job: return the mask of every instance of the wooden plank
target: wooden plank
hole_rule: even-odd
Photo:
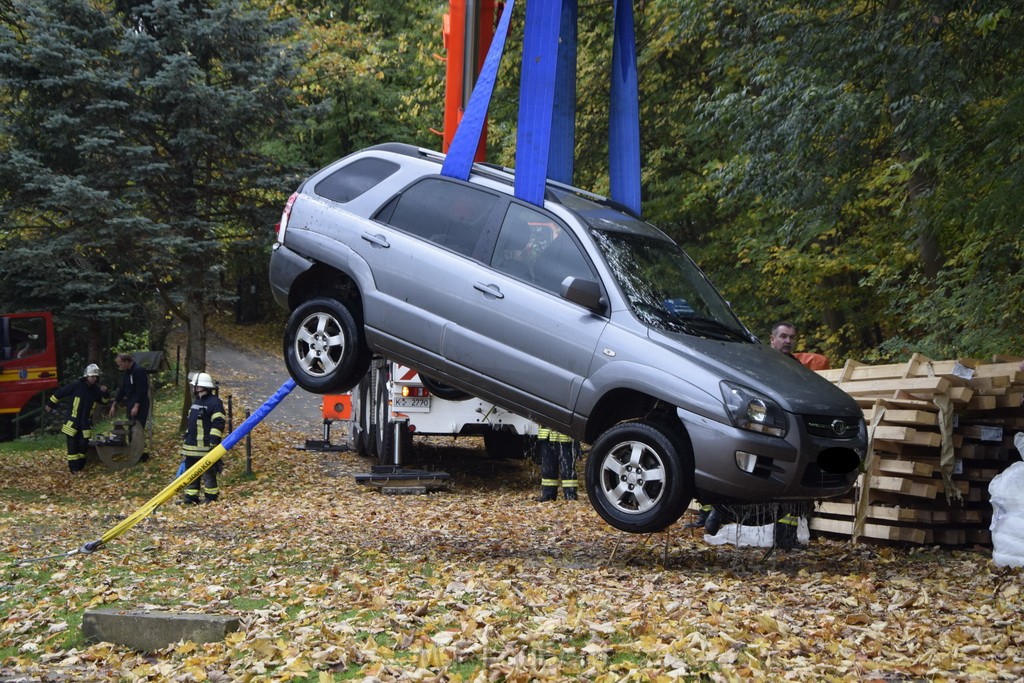
[[[862,533],[862,537],[919,544],[930,543],[932,536],[930,531],[920,529],[879,524],[865,523]],[[812,530],[852,537],[855,522],[819,517],[812,517],[809,525]]]
[[[935,523],[934,510],[899,506],[869,505],[866,514],[867,518],[871,519],[894,522],[908,522]],[[827,502],[819,505],[816,509],[816,513],[855,518],[855,503]]]
[[[975,369],[974,378],[1005,376],[1009,378],[1012,383],[1024,383],[1024,372],[1019,371],[1019,363],[1009,362],[1011,363],[993,363],[980,365]]]
[[[885,408],[885,412],[882,418],[881,424],[896,424],[926,426],[934,426],[938,425],[938,413],[924,410],[914,410],[890,408]],[[865,420],[870,423],[879,408],[873,407],[864,411]]]
[[[996,408],[1020,408],[1024,402],[1024,392],[1015,392],[996,397]]]
[[[951,521],[955,523],[972,524],[978,524],[983,523],[983,515],[981,510],[955,507],[949,510],[949,517]]]
[[[988,528],[966,529],[965,533],[967,541],[974,544],[979,544],[991,546],[992,544],[991,533]]]
[[[875,461],[876,471],[890,474],[914,476],[930,476],[936,471],[931,463],[908,460],[900,460],[887,458],[883,458]]]
[[[875,440],[881,440],[903,442],[913,442],[913,438],[917,431],[911,427],[895,425],[878,425],[873,432],[869,429],[869,434],[872,434]]]
[[[933,542],[939,544],[951,546],[961,546],[966,544],[966,535],[965,530],[945,528],[937,528],[933,530]]]
[[[1000,470],[996,468],[978,467],[969,466],[964,468],[962,478],[968,482],[987,483],[993,479],[999,474]]]
[[[1011,385],[1011,378],[1005,375],[977,377],[967,380],[967,386],[970,386],[977,393],[987,394],[999,389],[1004,389]]]
[[[966,404],[967,410],[978,411],[990,410],[997,407],[997,400],[996,396],[988,395],[981,395],[975,394]]]
[[[952,386],[947,392],[948,395],[953,402],[959,404],[967,404],[973,396],[973,391],[970,387],[962,386]]]
[[[958,360],[934,361],[915,353],[915,359],[904,363],[877,365],[866,365],[848,359],[847,364],[851,365],[848,371],[847,367],[818,371],[818,374],[833,382],[846,381],[866,381],[892,379],[911,377],[926,377],[931,374],[938,376],[947,375],[952,376]],[[932,366],[929,373],[929,362]]]
[[[1003,438],[1003,429],[1001,426],[985,425],[962,425],[956,428],[957,433],[967,438],[987,442],[1001,442]]]
[[[936,485],[913,480],[904,477],[882,476],[872,476],[871,481],[871,489],[893,493],[898,493],[919,498],[934,499],[939,490]]]
[[[932,395],[948,392],[951,386],[950,381],[943,377],[921,377],[917,378],[893,379],[884,379],[854,382],[844,382],[838,385],[844,391],[852,396],[862,396],[873,395],[881,397],[894,392],[921,393]]]
[[[928,447],[937,447],[941,446],[942,440],[941,434],[937,432],[917,431],[908,442],[916,445]]]

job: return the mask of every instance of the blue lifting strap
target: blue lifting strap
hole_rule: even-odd
[[[575,132],[577,48],[578,18],[577,0],[563,0],[560,27],[552,123],[552,135],[548,166],[548,178],[567,184],[573,184]]]
[[[543,206],[550,150],[561,5],[560,0],[531,0],[527,3],[523,46],[516,151],[516,171],[514,189],[515,196],[538,206]]]
[[[571,185],[573,172],[576,92],[575,82],[578,20],[577,0],[530,0],[526,10],[517,134],[515,196],[542,207],[547,177]],[[614,30],[609,141],[610,197],[640,215],[641,199],[638,85],[632,0],[614,0]],[[505,44],[514,1],[510,0],[505,7],[475,87],[442,167],[442,174],[463,180],[468,179],[478,147]]]
[[[463,180],[468,179],[479,144],[503,51],[514,4],[514,0],[508,0],[503,11],[480,73],[463,116],[456,131],[441,170],[442,175]]]
[[[614,0],[614,32],[609,143],[610,197],[640,215],[641,198],[638,84],[632,0]]]

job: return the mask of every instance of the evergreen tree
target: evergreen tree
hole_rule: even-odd
[[[116,49],[121,35],[87,0],[43,0],[15,3],[19,25],[0,25],[0,128],[3,144],[0,148],[0,269],[5,275],[0,297],[4,309],[51,309],[65,334],[65,351],[100,363],[105,325],[129,326],[138,312],[140,279],[125,265],[138,257],[136,236],[148,230],[151,224],[135,210],[140,192],[131,184],[132,168],[149,153],[133,142],[130,117],[134,99]]]
[[[138,116],[143,143],[154,151],[154,163],[137,171],[137,180],[145,194],[146,212],[161,229],[146,237],[154,285],[170,309],[188,325],[186,364],[189,372],[206,370],[207,319],[214,305],[226,298],[220,283],[226,254],[242,242],[254,239],[269,243],[286,194],[296,184],[265,149],[275,137],[289,135],[292,118],[293,50],[283,43],[293,28],[292,21],[272,22],[263,11],[247,10],[237,1],[156,0],[118,3],[127,32],[122,54],[135,76],[134,86],[142,111]]]

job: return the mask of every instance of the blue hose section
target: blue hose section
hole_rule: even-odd
[[[268,400],[225,438],[221,444],[225,450],[229,450],[243,438],[277,406],[297,385],[290,377]]]

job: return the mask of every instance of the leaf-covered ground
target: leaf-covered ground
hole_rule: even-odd
[[[707,546],[697,532],[677,525],[666,534],[648,538],[618,533],[602,523],[586,502],[534,504],[536,470],[530,462],[488,462],[469,440],[461,448],[419,447],[423,465],[444,467],[453,475],[451,490],[424,496],[385,496],[356,484],[351,476],[369,465],[351,453],[316,453],[293,448],[303,437],[259,426],[253,441],[253,477],[244,477],[244,451],[230,453],[223,501],[200,508],[167,505],[95,554],[13,566],[15,560],[53,555],[92,541],[166,485],[176,466],[175,435],[162,430],[152,460],[127,472],[107,473],[98,465],[76,480],[67,475],[61,448],[5,455],[0,461],[0,680],[491,680],[744,680],[754,678],[807,680],[1018,679],[1024,675],[1021,574],[995,568],[986,552],[871,547],[816,539],[804,550],[766,555],[765,550]],[[142,655],[110,644],[84,645],[79,628],[83,610],[99,607],[150,608],[238,615],[243,627],[222,643],[178,645]]]

